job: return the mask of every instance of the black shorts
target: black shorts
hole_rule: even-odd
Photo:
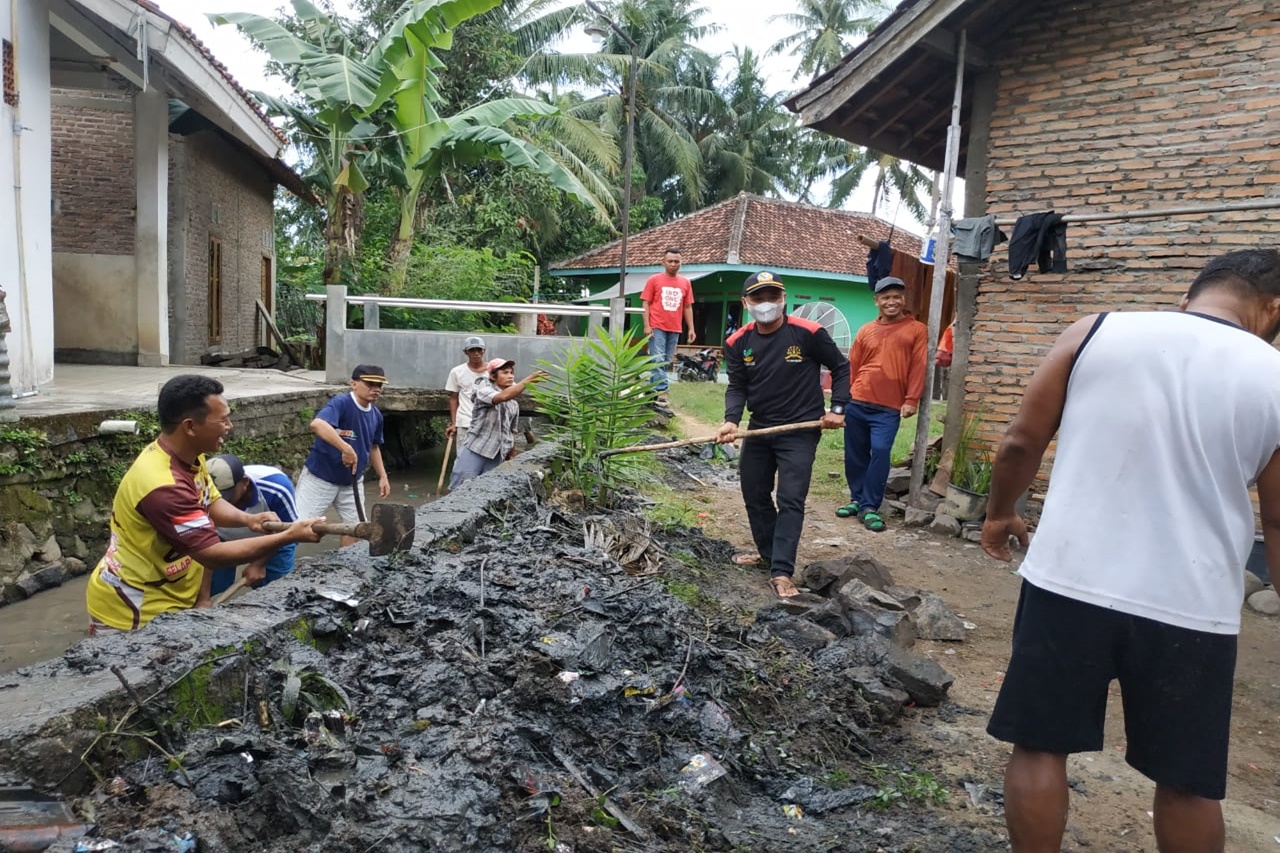
[[[1127,614],[1043,590],[1024,580],[1015,619],[1011,659],[987,731],[994,738],[1031,750],[1062,754],[1102,750],[1109,682],[1120,681],[1127,742],[1126,762],[1155,782],[1182,792],[1216,800],[1224,799],[1237,637],[1187,629]]]

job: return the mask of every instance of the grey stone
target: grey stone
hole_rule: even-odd
[[[856,578],[850,578],[842,584],[836,592],[836,596],[843,595],[856,601],[870,603],[888,610],[905,610],[904,605],[888,593],[878,591]]]
[[[886,493],[894,495],[899,495],[907,493],[910,489],[910,481],[911,473],[909,468],[891,468],[886,483]]]
[[[10,528],[6,538],[7,548],[18,561],[20,565],[30,560],[36,552],[38,545],[37,537],[26,524],[17,524]]]
[[[51,535],[37,549],[33,556],[41,562],[52,562],[61,559],[62,555],[62,551],[56,539],[56,536]]]
[[[981,528],[977,528],[973,529],[965,530],[962,537],[967,541],[976,543],[981,542],[982,534]]]
[[[1261,578],[1249,571],[1245,571],[1244,576],[1244,600],[1246,601],[1254,594],[1265,589],[1265,584]]]
[[[43,590],[62,585],[65,579],[65,573],[61,561],[46,565],[32,572],[33,579],[39,584],[39,589]]]
[[[795,616],[783,616],[782,618],[773,620],[767,625],[768,632],[784,644],[801,651],[810,652],[825,648],[837,640],[837,636],[830,631],[804,618]]]
[[[867,602],[860,602],[845,596],[837,596],[837,600],[844,606],[845,614],[852,626],[852,635],[857,636],[876,634],[888,640],[893,645],[904,648],[910,648],[914,643],[916,638],[915,629],[908,613],[904,611],[890,611]]]
[[[88,570],[86,563],[80,559],[73,557],[65,557],[61,560],[65,575],[69,578],[84,575]]]
[[[13,585],[17,587],[21,592],[21,598],[28,598],[47,588],[40,583],[33,573],[25,572],[15,580]]]
[[[851,556],[817,561],[806,566],[803,572],[803,586],[818,594],[825,594],[831,588],[837,588],[845,581],[851,578],[857,578],[873,588],[882,590],[894,583],[892,576],[886,568],[874,558],[864,552]]]
[[[89,549],[86,543],[78,535],[73,537],[72,543],[69,549],[71,555],[75,558],[82,560],[89,556]]]
[[[958,642],[966,639],[966,632],[963,623],[945,603],[940,597],[932,593],[924,592],[919,605],[911,613],[917,637],[921,639]]]
[[[891,597],[895,601],[903,608],[909,611],[915,609],[921,602],[923,593],[917,589],[895,585],[887,588],[884,594]]]
[[[934,513],[914,507],[908,506],[905,511],[904,525],[908,527],[924,527],[930,525],[934,518]]]
[[[835,599],[827,599],[819,606],[811,608],[806,615],[809,620],[839,637],[847,637],[853,633],[853,627],[845,612],[841,602]]]
[[[936,513],[929,525],[930,530],[949,536],[958,536],[961,532],[961,523],[951,516],[944,513]]]
[[[15,581],[5,584],[2,591],[2,596],[4,603],[9,604],[15,603],[24,600],[29,597],[25,589]]]
[[[93,521],[98,519],[99,511],[90,498],[85,499],[72,506],[71,514],[76,520],[83,521]]]
[[[907,691],[885,684],[875,669],[866,666],[851,668],[845,674],[857,687],[860,693],[867,702],[877,721],[887,723],[898,717],[903,707],[910,699]]]
[[[891,648],[886,659],[888,674],[900,683],[911,699],[921,706],[932,707],[941,704],[954,680],[953,676],[948,673],[936,662],[902,648]]]
[[[1259,613],[1272,616],[1280,615],[1280,598],[1274,589],[1264,589],[1255,593],[1248,598],[1248,604],[1250,608]]]

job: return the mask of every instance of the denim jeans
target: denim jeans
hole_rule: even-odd
[[[753,540],[762,559],[769,564],[771,576],[790,576],[794,573],[796,556],[805,517],[805,503],[810,485],[813,465],[820,434],[816,429],[744,439],[739,459],[740,483]]]
[[[667,392],[668,387],[667,369],[675,357],[676,349],[681,332],[672,332],[654,328],[652,332],[649,345],[649,353],[657,364],[653,373],[651,380],[659,393]]]
[[[891,464],[891,452],[900,422],[900,413],[884,408],[851,402],[846,409],[844,458],[846,478],[850,491],[850,499],[865,510],[878,510],[884,498],[886,484]]]

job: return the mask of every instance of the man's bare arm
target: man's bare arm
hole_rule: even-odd
[[[1060,423],[1065,403],[1067,386],[1075,354],[1097,318],[1092,316],[1077,321],[1060,336],[1038,368],[1028,385],[1018,412],[1003,438],[993,465],[988,516],[1004,517],[1013,514],[1015,501],[1030,485],[1039,469],[1044,454]]]

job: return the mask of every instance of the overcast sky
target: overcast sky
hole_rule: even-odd
[[[703,22],[719,24],[719,30],[704,40],[701,46],[713,55],[731,55],[734,45],[750,47],[763,57],[763,68],[768,85],[773,91],[789,93],[802,87],[804,81],[793,81],[794,59],[788,56],[764,56],[769,46],[787,32],[785,26],[769,23],[768,17],[788,10],[788,0],[767,3],[756,0],[701,0],[701,5],[708,10]],[[162,9],[191,28],[247,89],[282,94],[283,83],[265,75],[265,56],[253,49],[234,27],[213,27],[206,17],[207,13],[241,11],[269,11],[274,6],[247,0],[159,0]],[[567,34],[559,49],[565,52],[587,52],[595,49],[589,37],[580,31]],[[854,195],[846,207],[852,210],[868,211],[871,203],[871,189],[865,188]],[[897,226],[917,233],[924,230],[903,211],[898,210]],[[341,12],[351,8],[345,0],[338,0],[335,6]],[[892,212],[882,209],[881,216],[889,219]],[[441,56],[448,63],[447,53]]]

